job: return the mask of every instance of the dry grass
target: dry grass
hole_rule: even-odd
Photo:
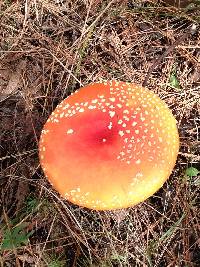
[[[5,233],[5,229],[12,229],[23,224],[25,232],[32,232],[28,244],[1,251],[0,266],[49,266],[53,267],[64,266],[146,266],[155,267],[200,266],[199,212],[199,177],[188,178],[184,172],[189,165],[199,168],[200,156],[200,107],[199,103],[200,89],[200,39],[199,28],[200,14],[198,1],[190,8],[177,8],[153,1],[103,0],[71,0],[55,1],[51,0],[15,1],[6,0],[0,3],[0,184],[1,188],[0,201],[0,239]],[[42,126],[51,112],[62,99],[81,86],[102,78],[107,80],[113,78],[125,81],[133,81],[139,84],[145,83],[147,87],[156,92],[168,103],[177,119],[181,141],[180,154],[173,173],[161,190],[142,204],[132,208],[115,212],[97,212],[74,206],[59,198],[58,194],[52,189],[44,177],[39,165],[37,152],[38,140]]]

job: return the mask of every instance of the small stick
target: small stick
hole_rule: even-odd
[[[192,24],[190,31],[189,31],[184,34],[179,38],[170,46],[169,46],[166,50],[159,58],[155,60],[153,64],[149,67],[147,74],[144,81],[142,85],[144,88],[147,84],[147,80],[148,82],[149,77],[153,71],[162,61],[168,54],[174,50],[176,46],[186,39],[187,36],[191,33],[193,29],[193,25]]]

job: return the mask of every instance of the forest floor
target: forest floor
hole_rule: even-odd
[[[112,266],[187,267],[200,266],[200,211],[199,207],[200,165],[200,16],[199,0],[189,4],[189,1],[181,1],[181,7],[173,5],[173,1],[162,1],[94,0],[34,0],[16,1],[6,0],[0,3],[0,263],[1,267],[23,266],[54,267],[96,266],[107,267]],[[50,186],[41,169],[38,157],[38,142],[43,125],[58,103],[81,86],[95,81],[112,78],[143,85],[157,93],[168,105],[176,118],[180,136],[180,150],[175,168],[169,179],[156,194],[137,206],[123,210],[101,212],[93,211],[73,205],[60,197],[58,193]]]

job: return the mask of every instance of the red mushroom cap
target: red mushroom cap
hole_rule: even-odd
[[[153,92],[145,88],[129,83],[114,81],[109,81],[101,83],[94,83],[82,88],[62,101],[50,116],[43,128],[39,145],[40,155],[40,161],[45,174],[53,186],[61,195],[72,203],[92,209],[101,210],[123,208],[132,206],[144,200],[156,192],[163,184],[169,176],[175,164],[179,148],[179,138],[175,119],[166,104]]]

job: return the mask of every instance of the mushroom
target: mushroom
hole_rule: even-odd
[[[46,176],[52,185],[64,198],[73,203],[88,208],[99,210],[106,210],[130,207],[146,199],[157,191],[168,178],[175,164],[179,148],[179,138],[175,119],[167,106],[154,92],[131,83],[112,80],[104,82],[93,83],[80,89],[62,101],[50,116],[43,128],[39,145],[39,153],[41,165]]]

